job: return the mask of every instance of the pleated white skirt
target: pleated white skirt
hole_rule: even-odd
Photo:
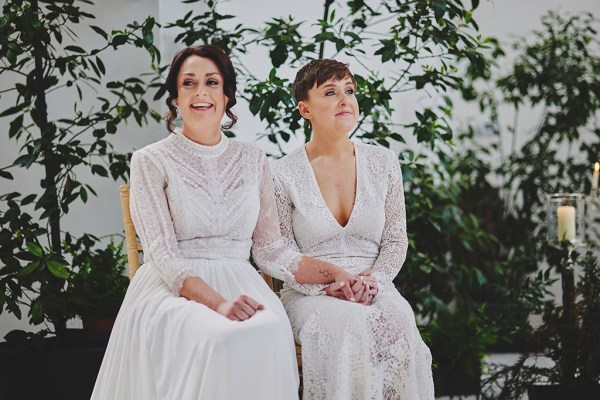
[[[152,265],[146,264],[140,268],[130,286],[116,321],[92,396],[92,400],[239,400],[276,400],[297,399],[299,383],[292,332],[289,321],[279,300],[248,262],[233,262],[190,260],[195,270],[210,286],[227,299],[232,299],[244,293],[262,303],[266,308],[244,322],[231,321],[201,304],[173,295]]]

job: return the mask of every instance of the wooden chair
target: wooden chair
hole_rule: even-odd
[[[137,240],[136,230],[131,217],[129,196],[130,197],[128,184],[124,184],[119,186],[122,213],[125,236],[125,240],[128,262],[129,278],[132,279],[140,266],[139,253],[143,251],[142,246]]]
[[[132,280],[140,265],[139,255],[143,250],[142,245],[137,240],[136,230],[131,217],[129,197],[130,198],[129,188],[127,184],[124,184],[119,187],[122,212],[124,229],[125,231],[125,240],[128,260],[129,278]],[[274,288],[281,288],[281,283],[264,273],[260,272],[262,277],[270,288],[279,296],[280,292]],[[296,343],[296,354],[300,375],[302,377],[302,367],[301,346]]]

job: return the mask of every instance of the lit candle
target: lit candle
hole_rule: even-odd
[[[558,240],[560,241],[567,240],[571,241],[575,239],[576,235],[576,221],[575,217],[576,215],[576,211],[575,207],[571,206],[560,206],[557,208],[558,230]]]
[[[595,162],[594,167],[594,169],[592,181],[592,192],[594,192],[598,190],[599,177],[600,173],[600,164],[599,162]]]

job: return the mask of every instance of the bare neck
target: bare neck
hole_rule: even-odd
[[[309,160],[313,160],[320,157],[335,158],[342,158],[354,154],[354,145],[348,137],[347,135],[339,136],[318,135],[313,133],[313,136],[310,141],[306,145],[306,151],[309,156]]]

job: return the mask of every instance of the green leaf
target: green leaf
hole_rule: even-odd
[[[143,35],[143,41],[146,47],[148,47],[152,45],[154,41],[154,36],[152,32],[149,32]]]
[[[19,271],[19,275],[22,276],[28,275],[29,274],[36,270],[39,266],[40,265],[40,261],[38,260],[35,261],[30,263],[25,267]]]
[[[56,261],[52,260],[48,260],[47,263],[48,268],[51,273],[55,276],[59,278],[66,279],[69,277],[68,272],[65,266],[62,264]]]
[[[447,10],[447,7],[446,0],[435,0],[434,7],[433,5],[434,13],[435,17],[438,21],[442,19]]]
[[[99,175],[103,177],[107,177],[108,176],[108,172],[107,171],[103,166],[95,164],[96,165],[92,165],[92,173],[95,174]]]
[[[99,57],[96,57],[96,63],[98,68],[103,75],[106,73],[106,70],[104,65],[102,61]]]
[[[86,203],[88,199],[88,195],[86,190],[84,189],[86,188],[81,187],[79,194],[83,202]]]
[[[44,308],[42,302],[37,299],[32,302],[31,307],[31,322],[35,324],[38,324],[44,321]]]
[[[114,36],[111,42],[111,45],[116,48],[117,47],[126,43],[127,41],[127,37],[124,35],[118,35]]]
[[[66,46],[65,49],[67,51],[78,53],[86,53],[86,51],[82,48],[78,46],[72,45],[68,45],[70,46]]]
[[[36,194],[32,194],[27,196],[21,200],[21,206],[29,204],[34,201],[37,196]]]
[[[108,40],[108,34],[102,29],[96,26],[90,25],[91,30],[92,29],[106,40],[107,38]]]
[[[29,252],[37,257],[42,257],[43,253],[43,251],[41,247],[35,243],[31,242],[27,242],[26,246]]]
[[[16,106],[14,106],[4,110],[1,114],[0,112],[0,117],[3,117],[14,114],[24,109],[27,105],[28,104],[23,103]]]
[[[0,170],[0,177],[10,180],[14,180],[14,179],[11,173],[7,171],[3,170]]]
[[[255,115],[259,112],[262,105],[263,100],[261,96],[256,95],[255,94],[250,101],[249,108],[253,115]]]
[[[24,115],[22,114],[21,114],[10,123],[9,134],[9,138],[12,138],[18,134],[21,130],[23,126]]]

